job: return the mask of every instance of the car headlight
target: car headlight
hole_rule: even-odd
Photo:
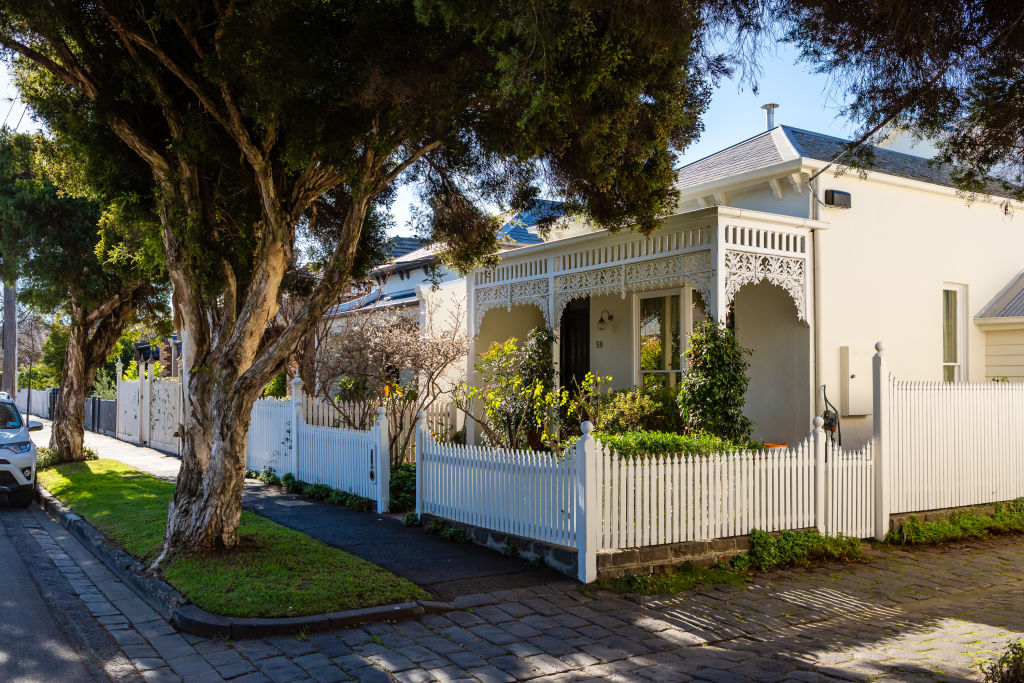
[[[2,447],[12,453],[19,454],[28,452],[31,450],[32,446],[31,442],[21,442],[8,444]]]

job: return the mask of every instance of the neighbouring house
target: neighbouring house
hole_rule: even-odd
[[[464,276],[439,260],[437,246],[424,239],[412,237],[393,237],[388,245],[387,259],[370,272],[367,283],[360,286],[354,295],[330,308],[325,315],[339,328],[355,317],[385,310],[417,318],[422,327],[446,328],[456,324],[464,334],[466,329],[466,282]],[[532,206],[509,217],[498,229],[499,249],[505,251],[544,243],[545,239],[557,239],[588,228],[571,222],[555,226],[550,233],[541,234],[538,226],[563,214],[561,203],[538,199]],[[464,364],[452,369],[450,382],[464,381]]]
[[[758,440],[794,444],[808,433],[811,417],[824,411],[823,391],[840,410],[845,445],[863,444],[871,435],[873,344],[884,339],[892,372],[903,378],[939,381],[982,381],[992,378],[1024,379],[1024,224],[1001,210],[1002,196],[980,197],[970,203],[957,193],[947,171],[928,162],[931,149],[897,134],[880,143],[866,177],[824,169],[848,141],[781,124],[680,169],[678,210],[648,237],[632,232],[592,231],[505,251],[496,267],[475,270],[466,281],[467,318],[472,341],[466,369],[471,378],[477,355],[492,344],[545,324],[555,329],[557,374],[563,386],[591,371],[612,377],[615,389],[653,382],[675,385],[680,381],[687,337],[695,322],[708,316],[733,328],[740,342],[753,350],[746,408]]]

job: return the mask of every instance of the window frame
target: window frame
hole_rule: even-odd
[[[961,382],[966,381],[967,376],[967,288],[965,284],[945,282],[942,287],[943,299],[946,291],[954,292],[956,303],[954,318],[955,325],[956,361],[945,361],[944,330],[946,321],[944,299],[942,303],[941,322],[941,329],[942,346],[940,350],[941,368],[941,378],[943,382]],[[954,368],[954,376],[953,380],[947,380],[945,375],[947,367]]]

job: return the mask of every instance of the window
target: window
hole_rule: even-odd
[[[639,345],[641,382],[644,387],[664,386],[675,387],[681,380],[680,364],[681,360],[680,333],[680,295],[669,295],[640,298]]]
[[[0,404],[0,428],[5,429],[19,429],[22,425],[22,421],[20,415],[13,404],[5,403]]]
[[[964,320],[965,302],[965,287],[961,285],[947,285],[943,287],[942,298],[942,359],[943,381],[950,382],[963,381],[966,375],[964,366],[965,348],[965,340],[964,336],[966,327]]]

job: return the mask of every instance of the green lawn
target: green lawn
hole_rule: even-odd
[[[162,565],[162,577],[198,605],[214,613],[231,616],[260,617],[300,616],[428,598],[429,594],[412,583],[373,564],[244,510],[239,529],[243,542],[237,551],[180,555]],[[38,473],[39,483],[126,551],[146,562],[155,558],[161,547],[168,504],[175,486],[113,460],[101,460],[64,464]]]

